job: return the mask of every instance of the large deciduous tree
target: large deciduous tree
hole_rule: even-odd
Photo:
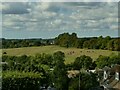
[[[74,69],[80,70],[81,68],[85,69],[89,69],[92,65],[92,58],[88,56],[84,55],[81,56],[76,58],[74,62]]]
[[[93,73],[82,73],[84,72],[80,73],[80,77],[78,74],[77,77],[71,79],[69,85],[69,90],[79,90],[80,87],[80,90],[98,90],[97,87],[99,86],[99,82],[97,80],[97,75],[96,75]],[[95,88],[97,89],[94,89]]]
[[[55,66],[53,72],[53,81],[54,85],[57,89],[58,90],[67,90],[68,88],[68,82],[67,71],[65,67],[64,61],[64,57],[65,57],[64,53],[60,52],[62,51],[57,51],[59,52],[54,53],[53,57],[55,62]]]

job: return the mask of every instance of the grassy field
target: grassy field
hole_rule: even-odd
[[[74,61],[76,57],[83,55],[86,55],[91,57],[92,58],[94,59],[92,60],[96,60],[96,57],[97,59],[99,55],[103,55],[108,56],[114,53],[117,54],[119,53],[115,51],[104,50],[100,50],[86,49],[69,48],[67,48],[56,46],[42,46],[38,47],[31,47],[17,48],[6,49],[2,49],[2,52],[6,52],[8,56],[9,55],[15,55],[15,56],[27,54],[25,55],[34,55],[38,53],[42,53],[53,54],[55,52],[60,51],[64,52],[66,57],[65,58],[65,63],[70,63]]]

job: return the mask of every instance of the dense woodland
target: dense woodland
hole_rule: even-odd
[[[70,47],[82,48],[95,49],[102,49],[107,50],[120,51],[120,38],[112,38],[109,36],[104,37],[102,36],[97,37],[83,38],[78,38],[76,33],[68,34],[70,33],[64,33],[62,34],[61,34],[57,37],[54,39],[4,39],[3,37],[2,42],[2,48],[12,48],[27,47],[38,46],[53,45],[53,44],[62,46],[63,47],[69,48]]]

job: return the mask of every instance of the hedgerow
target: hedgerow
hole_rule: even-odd
[[[2,90],[39,90],[39,88],[44,80],[44,78],[41,73],[33,72],[27,72],[13,71],[4,71],[2,74]]]

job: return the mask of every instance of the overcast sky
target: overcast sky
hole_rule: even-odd
[[[2,6],[2,37],[5,38],[51,38],[55,37],[64,32],[68,32],[70,33],[74,32],[77,33],[78,37],[94,37],[102,35],[102,36],[106,36],[117,37],[118,35],[118,3],[116,2],[55,2],[11,2],[7,3],[5,2],[1,4],[0,7]]]

